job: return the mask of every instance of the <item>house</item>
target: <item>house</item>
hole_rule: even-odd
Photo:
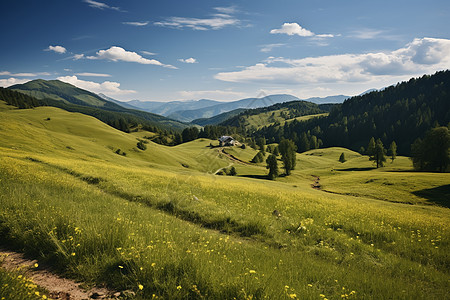
[[[230,136],[222,136],[218,139],[219,141],[219,145],[222,146],[234,146],[236,144],[236,140],[234,140],[234,138]]]

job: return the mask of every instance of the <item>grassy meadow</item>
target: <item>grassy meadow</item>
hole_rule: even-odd
[[[297,155],[297,166],[291,176],[270,181],[263,178],[267,171],[264,164],[238,164],[208,146],[216,141],[201,139],[173,147],[167,147],[148,142],[145,152],[136,148],[137,140],[146,135],[122,133],[90,117],[47,107],[25,110],[10,110],[0,105],[0,243],[50,265],[61,274],[84,282],[88,285],[106,285],[114,290],[133,290],[137,299],[445,299],[450,297],[450,218],[447,199],[450,174],[424,173],[413,172],[410,160],[403,156],[377,170],[367,157],[343,148],[318,149]],[[224,149],[230,154],[244,161],[250,161],[257,151],[247,148]],[[232,166],[237,169],[237,176],[213,176],[216,169]],[[320,177],[321,190],[313,189],[310,184]],[[344,164],[337,161],[342,151],[347,160]],[[0,270],[0,277],[13,276]],[[278,210],[282,216],[273,216],[273,210]]]

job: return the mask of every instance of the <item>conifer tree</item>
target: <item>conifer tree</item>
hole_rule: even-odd
[[[373,152],[369,159],[370,161],[374,161],[376,163],[376,167],[379,168],[379,167],[383,167],[385,162],[386,162],[386,156],[385,158],[386,153],[386,149],[385,149],[381,140],[382,139],[377,139]]]
[[[391,144],[389,149],[389,153],[391,157],[391,163],[392,161],[392,164],[395,159],[397,155],[397,146],[394,140]]]
[[[277,159],[275,155],[271,154],[266,160],[267,165],[266,168],[270,170],[269,171],[268,177],[272,180],[276,178],[279,175],[278,170],[278,166]]]
[[[374,137],[372,137],[369,142],[367,149],[367,155],[372,156],[373,156],[373,155],[375,151],[375,146],[376,146]]]
[[[297,148],[292,140],[283,139],[280,143],[278,147],[282,158],[281,158],[283,162],[286,175],[290,175],[291,171],[295,168],[296,162],[296,150]]]

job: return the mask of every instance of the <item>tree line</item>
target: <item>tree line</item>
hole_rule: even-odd
[[[322,147],[340,146],[357,151],[366,146],[368,137],[374,136],[379,138],[384,144],[388,144],[395,140],[397,144],[399,155],[411,155],[411,144],[418,138],[424,136],[427,131],[434,127],[448,126],[450,119],[450,71],[442,71],[432,75],[427,75],[391,86],[381,91],[376,91],[360,96],[350,98],[341,105],[334,106],[329,115],[325,117],[320,117],[301,122],[293,121],[280,126],[273,124],[252,132],[246,133],[256,138],[264,137],[270,142],[278,142],[282,139],[290,139],[294,141],[300,151],[305,151],[317,146]],[[317,140],[318,144],[311,143],[312,139]]]

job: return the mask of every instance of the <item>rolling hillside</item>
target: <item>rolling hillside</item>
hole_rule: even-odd
[[[322,114],[328,112],[333,105],[328,104],[326,105],[319,105],[305,101],[292,101],[290,102],[276,104],[266,107],[251,109],[245,111],[220,123],[221,126],[232,126],[246,129],[247,130],[252,130],[266,126],[283,124],[288,120],[292,121],[301,116]]]
[[[166,147],[149,142],[145,151],[137,149],[138,134],[118,131],[91,117],[51,107],[12,109],[0,102],[0,228],[1,241],[64,274],[90,285],[105,285],[116,291],[132,291],[137,298],[192,299],[243,299],[249,298],[292,299],[300,297],[307,299],[376,299],[385,298],[448,299],[449,262],[449,213],[442,190],[448,183],[450,174],[439,174],[411,172],[411,163],[407,157],[399,157],[384,169],[374,169],[367,157],[344,148],[317,149],[297,155],[297,167],[290,176],[280,178],[275,181],[265,180],[267,172],[265,165],[247,163],[256,152],[252,149],[210,147],[211,140],[200,139],[173,147]],[[236,167],[237,176],[213,176],[217,169]],[[341,164],[337,158],[343,152],[348,160]]]
[[[19,92],[34,97],[40,101],[41,105],[53,106],[74,112],[79,112],[96,117],[119,129],[124,130],[126,126],[119,125],[119,122],[125,122],[131,126],[139,124],[159,127],[165,129],[184,129],[187,125],[171,119],[158,115],[138,110],[130,109],[126,108],[102,98],[94,93],[78,88],[70,84],[56,80],[48,81],[38,79],[24,84],[11,86],[9,90]]]

